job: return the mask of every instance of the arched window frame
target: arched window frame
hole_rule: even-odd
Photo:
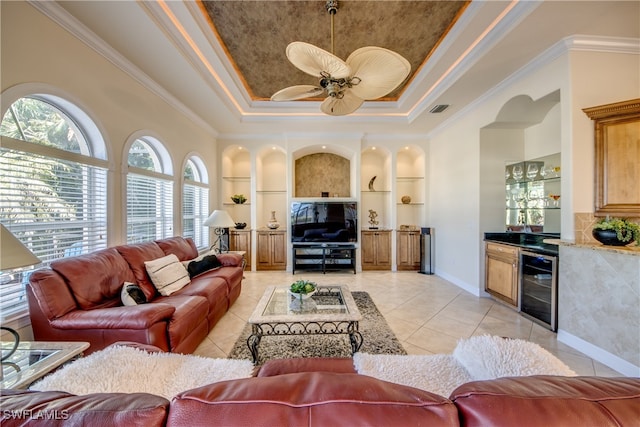
[[[209,214],[209,181],[206,167],[200,156],[191,153],[187,158],[184,164],[182,176],[183,180],[182,187],[182,235],[193,239],[198,249],[203,249],[209,246],[210,241],[209,236],[209,228],[203,225]],[[193,176],[187,174],[189,170],[193,171]]]
[[[7,116],[25,126],[25,118],[14,116],[13,106],[22,99],[29,98],[45,104],[63,118],[69,129],[77,137],[78,151],[7,136],[1,136],[0,151],[0,174],[3,183],[0,190],[0,222],[41,260],[41,264],[20,269],[0,272],[0,320],[4,323],[20,319],[28,314],[25,292],[25,286],[32,271],[36,268],[46,266],[53,260],[107,248],[107,209],[108,174],[107,147],[95,121],[79,106],[60,95],[57,90],[39,85],[20,85],[6,90],[2,95],[2,120]]]
[[[174,221],[173,194],[174,180],[171,156],[160,139],[149,132],[140,131],[131,136],[126,146],[126,151],[123,157],[127,171],[126,188],[126,210],[125,214],[126,222],[126,240],[128,244],[137,243],[170,237],[174,235]],[[144,146],[151,161],[151,165],[147,168],[131,165],[129,156],[138,141]]]

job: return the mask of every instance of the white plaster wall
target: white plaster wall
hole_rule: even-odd
[[[159,138],[171,154],[173,170],[180,176],[185,157],[191,152],[201,156],[206,165],[211,187],[215,188],[218,175],[217,168],[215,132],[193,122],[158,96],[146,88],[36,10],[26,2],[3,2],[1,21],[1,84],[3,113],[13,100],[6,93],[17,94],[17,98],[26,94],[21,87],[37,87],[67,99],[82,108],[97,124],[107,144],[110,168],[109,204],[110,202],[108,245],[116,245],[125,242],[124,193],[124,183],[126,172],[122,167],[123,150],[128,137],[137,131],[146,130]],[[176,198],[176,209],[179,209],[180,181],[178,179],[174,191]],[[211,191],[210,206],[215,207],[218,203],[216,191]],[[176,223],[174,228],[177,235],[181,233],[181,223]]]
[[[582,109],[631,99],[640,98],[640,55],[576,51],[570,53],[570,75],[571,87],[569,103],[569,120],[570,144],[563,147],[563,166],[570,164],[573,189],[573,212],[594,212],[594,122],[585,115]],[[563,125],[566,117],[562,117]]]

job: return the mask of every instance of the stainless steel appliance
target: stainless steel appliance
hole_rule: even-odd
[[[553,331],[557,331],[557,263],[558,257],[554,255],[537,253],[525,250],[520,250],[520,295],[519,308],[521,313],[526,317],[548,328]]]

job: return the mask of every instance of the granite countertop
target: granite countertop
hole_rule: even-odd
[[[552,239],[559,239],[560,235],[551,233],[535,233],[513,232],[485,232],[484,241],[488,241],[515,246],[535,252],[557,255],[558,253],[558,245],[548,243],[547,240]]]
[[[573,241],[568,240],[564,240],[557,238],[559,239],[545,239],[544,242],[546,244],[562,246],[570,246],[588,249],[605,251],[610,252],[623,254],[628,255],[636,256],[640,256],[640,246],[633,244],[629,246],[613,246],[603,245],[599,243],[577,243]]]

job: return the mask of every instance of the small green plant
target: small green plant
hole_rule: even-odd
[[[623,242],[630,242],[635,241],[640,247],[640,225],[623,218],[611,218],[607,217],[602,219],[593,226],[593,229],[608,230],[614,230],[618,239]]]
[[[299,280],[295,282],[290,286],[290,292],[298,294],[307,294],[313,292],[316,288],[316,284],[313,282],[305,280]]]

